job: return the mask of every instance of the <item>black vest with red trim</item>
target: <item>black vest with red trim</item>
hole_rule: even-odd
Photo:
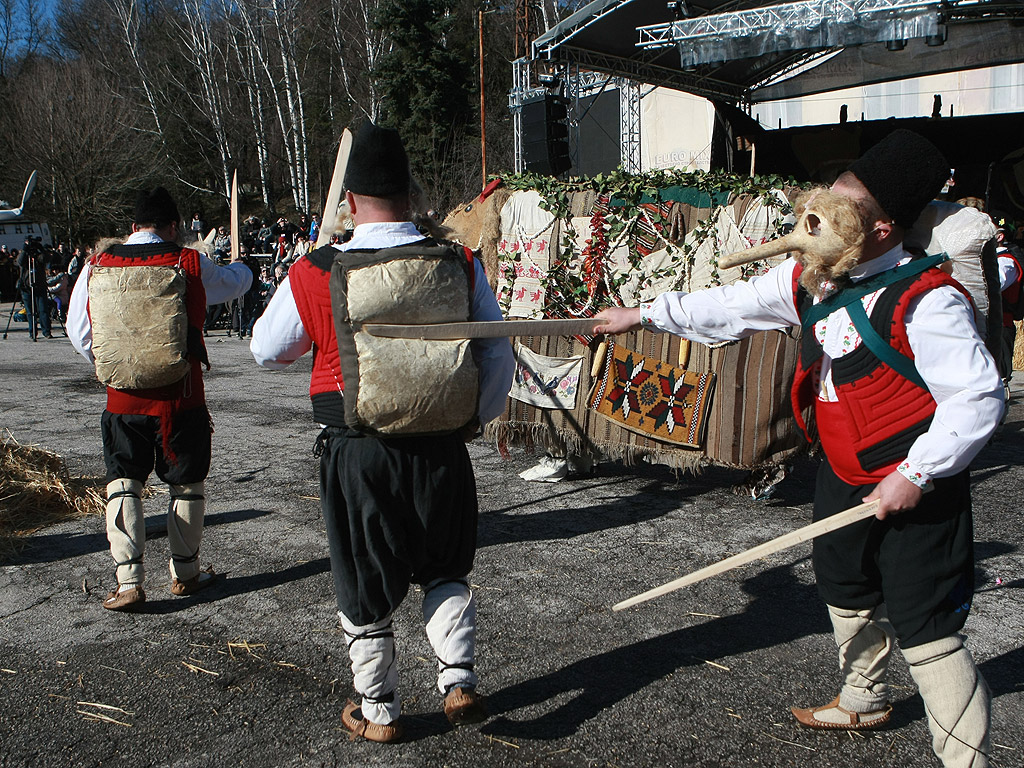
[[[330,290],[330,275],[335,256],[340,252],[334,246],[328,245],[314,250],[293,264],[288,275],[293,297],[303,326],[313,341],[313,367],[310,382],[310,394],[315,422],[338,427],[345,426],[344,384],[334,323]],[[466,248],[471,293],[474,287],[475,265],[472,250]],[[437,245],[436,240],[424,239],[401,247],[417,248],[425,245]]]
[[[792,390],[793,409],[798,423],[809,440],[813,439],[802,416],[803,410],[813,403],[818,436],[830,464],[838,477],[850,485],[865,485],[878,482],[895,469],[906,457],[913,442],[929,428],[937,404],[931,394],[881,361],[863,342],[851,352],[831,360],[831,375],[836,401],[824,401],[816,397],[824,351],[812,328],[804,332]],[[938,286],[950,285],[968,295],[956,281],[940,269],[933,268],[896,282],[881,290],[871,312],[870,322],[881,338],[900,354],[912,360],[914,356],[907,336],[905,315],[913,299]],[[799,285],[800,265],[794,272],[794,300],[800,317],[814,304],[810,294]]]
[[[1022,285],[1024,281],[1024,271],[1020,261],[1009,248],[997,252],[997,257],[1012,259],[1017,269],[1017,278],[1011,285],[1002,292],[1001,297],[1004,308],[1003,317],[1003,327],[1013,327],[1016,318],[1013,308],[1017,307],[1021,299]]]
[[[288,278],[296,306],[303,326],[313,341],[313,366],[309,389],[312,402],[314,419],[319,423],[331,426],[344,426],[344,385],[334,327],[329,286],[331,267],[338,250],[330,245],[316,249],[294,263],[289,270]]]
[[[187,348],[191,366],[190,372],[182,380],[166,386],[148,389],[121,390],[107,387],[107,411],[119,414],[155,415],[167,419],[176,411],[205,406],[205,396],[201,366],[209,364],[202,333],[206,309],[206,296],[201,275],[200,255],[197,251],[166,242],[133,245],[114,245],[93,257],[92,264],[101,267],[164,266],[180,266],[186,275]]]

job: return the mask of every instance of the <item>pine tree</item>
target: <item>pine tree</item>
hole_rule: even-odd
[[[474,91],[475,71],[473,59],[453,43],[456,23],[451,4],[445,0],[383,0],[378,8],[376,23],[391,41],[391,50],[380,59],[375,74],[382,95],[382,122],[399,130],[409,153],[414,172],[429,192],[452,186],[453,159],[461,147],[467,127],[472,130],[476,115],[470,98]]]

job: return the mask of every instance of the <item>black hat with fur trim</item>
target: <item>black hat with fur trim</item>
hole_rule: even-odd
[[[407,155],[400,137],[396,130],[381,127],[371,122],[366,122],[358,130],[353,140],[344,180],[345,189],[355,194],[376,197],[388,197],[409,191],[411,179]]]
[[[149,189],[139,190],[136,197],[134,219],[135,224],[151,225],[159,228],[166,226],[172,222],[180,222],[180,215],[174,200],[168,191],[162,185]]]
[[[898,129],[887,136],[850,165],[848,170],[860,180],[886,213],[901,227],[910,228],[924,209],[939,193],[950,176],[950,167],[939,149],[923,136],[906,129]]]

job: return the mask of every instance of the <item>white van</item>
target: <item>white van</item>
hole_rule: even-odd
[[[40,242],[45,246],[52,246],[53,242],[48,224],[18,220],[12,221],[0,222],[0,245],[6,246],[8,251],[16,249],[20,251],[24,248],[24,242],[26,237],[40,238]]]

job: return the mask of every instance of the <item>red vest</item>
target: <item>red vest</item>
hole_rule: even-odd
[[[314,418],[320,423],[335,426],[344,426],[343,382],[332,312],[329,285],[331,266],[338,250],[329,245],[315,250],[293,264],[288,275],[293,297],[303,325],[313,340],[313,366],[310,384],[310,396],[313,404]]]
[[[1009,306],[1014,306],[1019,299],[1024,281],[1024,271],[1019,260],[1013,255],[1013,253],[1008,249],[996,253],[998,257],[1005,257],[1011,259],[1014,263],[1017,269],[1017,278],[1001,295],[1004,307]],[[1004,327],[1013,327],[1014,323],[1014,316],[1012,311],[1004,310],[1003,315],[1003,323]]]
[[[839,478],[851,485],[865,485],[879,482],[905,459],[914,440],[929,428],[936,404],[931,394],[883,363],[863,342],[851,353],[831,360],[832,381],[838,400],[828,402],[818,399],[816,389],[824,352],[811,328],[804,333],[792,390],[793,409],[798,423],[810,441],[811,436],[801,412],[813,402],[818,435],[827,458]],[[905,316],[912,299],[938,286],[951,285],[968,295],[960,285],[943,271],[933,268],[885,287],[875,303],[870,316],[871,324],[882,338],[901,354],[914,360],[906,331]],[[812,305],[809,294],[799,286],[800,266],[794,272],[794,299],[800,316]]]
[[[135,245],[115,245],[93,257],[92,265],[104,267],[142,266],[169,266],[180,265],[186,275],[186,307],[188,318],[188,352],[192,365],[190,373],[179,382],[160,388],[129,390],[119,390],[107,387],[107,411],[120,414],[165,415],[168,407],[172,410],[184,410],[205,405],[202,365],[209,364],[202,333],[206,308],[206,296],[201,277],[200,255],[197,251],[180,247],[172,243],[156,243]]]
[[[107,387],[107,409],[110,413],[155,416],[160,418],[163,452],[169,462],[176,463],[177,459],[170,443],[176,413],[206,406],[202,370],[203,364],[210,368],[203,337],[203,330],[206,308],[206,295],[201,276],[200,255],[196,250],[179,247],[172,243],[161,243],[130,245],[115,245],[93,257],[92,265],[105,267],[144,266],[180,266],[186,274],[186,309],[188,321],[187,347],[192,369],[181,381],[162,387],[146,389],[122,390]]]

